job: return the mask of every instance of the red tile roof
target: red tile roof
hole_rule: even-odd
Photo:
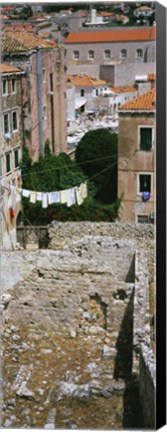
[[[15,73],[22,72],[22,70],[21,69],[14,66],[9,65],[5,63],[0,63],[0,72],[1,74],[8,73]]]
[[[65,41],[66,44],[89,43],[97,43],[112,42],[135,41],[142,41],[155,40],[156,36],[156,30],[155,26],[154,26],[150,28],[130,29],[113,30],[93,31],[71,32],[67,37]]]
[[[118,93],[131,92],[135,92],[138,90],[134,87],[117,87],[115,88],[113,87],[108,88],[113,92]]]
[[[2,33],[1,38],[1,51],[4,52],[23,52],[38,48],[54,48],[57,46],[55,42],[56,41],[47,41],[43,38],[34,34],[35,33],[29,32],[25,32],[24,30],[22,31],[13,31],[11,32],[7,31]]]
[[[136,9],[138,11],[153,11],[153,9],[149,7],[144,5],[145,6],[142,6]]]
[[[9,7],[2,6],[4,7],[1,7],[1,9],[3,12],[14,11],[15,7],[14,9],[14,6],[9,6],[11,7],[7,6]]]
[[[9,25],[5,25],[4,30],[7,31],[18,30],[16,31],[24,30],[29,31],[27,32],[31,31],[35,32],[35,30],[32,25],[28,24],[9,24],[11,25],[7,24]]]
[[[120,106],[119,110],[128,111],[154,111],[155,109],[156,94],[155,89],[153,89],[145,93],[126,103]]]
[[[0,15],[0,20],[6,20],[4,21],[9,20],[9,17],[5,16],[7,15],[1,14]]]
[[[96,15],[100,17],[100,16],[103,17],[113,16],[116,15],[112,12],[102,11],[103,12],[98,12]]]
[[[80,75],[67,75],[67,84],[75,86],[90,87],[102,86],[107,84],[106,81],[90,77],[90,76],[86,74]]]
[[[156,74],[148,74],[148,80],[151,81],[155,81],[156,79]]]

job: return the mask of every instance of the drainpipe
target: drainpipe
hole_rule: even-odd
[[[37,49],[36,54],[36,58],[37,76],[37,95],[38,113],[38,122],[39,140],[39,151],[40,157],[43,157],[44,155],[43,141],[42,122],[42,92],[41,73],[41,53],[40,49]]]

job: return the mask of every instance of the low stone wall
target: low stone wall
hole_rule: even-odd
[[[131,241],[135,245],[143,246],[144,249],[150,248],[150,242],[152,242],[154,238],[154,226],[151,224],[123,224],[119,223],[97,222],[57,222],[53,221],[48,227],[48,231],[50,240],[49,247],[51,249],[62,249],[65,245],[69,245],[73,241],[80,239],[85,236],[91,235],[92,236],[109,236],[116,240],[125,239]]]
[[[152,350],[147,346],[145,344],[141,344],[140,356],[139,367],[139,374],[140,382],[139,380],[140,400],[143,412],[144,424],[145,428],[151,429],[155,429],[155,413],[156,415],[155,407],[155,403],[156,381],[156,372],[155,361]]]
[[[143,413],[144,424],[145,428],[155,428],[155,403],[156,381],[156,366],[154,354],[151,347],[150,332],[150,325],[149,280],[150,275],[149,273],[148,266],[149,258],[145,251],[141,250],[136,252],[135,261],[135,283],[134,306],[133,342],[133,373],[137,373],[139,377],[139,385],[140,401]]]

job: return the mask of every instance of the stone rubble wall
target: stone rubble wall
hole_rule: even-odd
[[[133,372],[138,374],[139,378],[139,384],[140,400],[142,408],[145,427],[148,428],[155,428],[155,406],[156,384],[156,366],[154,353],[151,347],[150,332],[150,318],[149,295],[149,284],[148,261],[148,256],[145,251],[136,251],[135,262],[135,284],[134,307],[134,318],[133,341]]]
[[[142,343],[140,352],[139,371],[140,385],[139,389],[140,393],[140,399],[142,407],[145,426],[145,428],[151,429],[155,429],[155,418],[156,412],[155,407],[156,385],[156,372],[155,359],[152,351],[149,347]]]
[[[49,249],[62,249],[66,246],[71,244],[71,242],[78,240],[85,236],[109,236],[116,240],[122,240],[120,239],[129,240],[133,244],[137,246],[143,247],[145,249],[150,248],[150,245],[152,245],[154,234],[154,225],[150,224],[127,224],[102,222],[57,222],[53,221],[48,227],[48,232],[50,239]]]

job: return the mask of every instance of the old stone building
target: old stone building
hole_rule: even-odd
[[[153,222],[155,214],[155,139],[155,88],[148,92],[128,102],[120,107],[119,112],[119,139],[118,162],[118,197],[123,196],[122,208],[120,214],[120,220],[123,222]]]
[[[0,64],[1,81],[0,92],[1,104],[0,108],[1,128],[1,135],[0,139],[1,143],[1,162],[0,166],[1,170],[0,177],[1,175],[1,198],[2,216],[1,223],[2,245],[3,248],[8,248],[15,247],[16,241],[16,222],[17,216],[20,210],[20,198],[17,189],[21,182],[19,163],[22,156],[23,132],[23,125],[21,113],[22,113],[22,81],[24,78],[25,73],[20,68],[6,64]]]
[[[31,32],[19,31],[7,31],[2,34],[1,52],[3,60],[9,64],[21,67],[26,73],[23,83],[23,105],[24,133],[23,142],[30,150],[30,154],[34,161],[39,159],[39,155],[43,155],[44,151],[44,145],[47,138],[50,142],[51,151],[56,154],[66,150],[66,105],[65,84],[64,61],[64,51],[61,45],[57,45],[54,41],[47,41]]]
[[[93,109],[99,108],[103,106],[103,102],[102,100],[104,96],[108,90],[108,84],[106,81],[94,78],[86,74],[82,74],[78,75],[67,75],[67,89],[73,87],[74,87],[74,95],[73,93],[75,108],[75,112],[89,112],[90,108]],[[68,117],[71,118],[70,112],[71,94],[68,90],[67,94],[68,113]],[[69,96],[69,102],[68,100]]]
[[[67,51],[66,58],[69,73],[74,73],[74,69],[77,71],[80,67],[80,72],[83,71],[92,75],[90,72],[96,64],[96,69],[95,73],[99,76],[100,69],[100,65],[108,65],[118,63],[127,67],[128,64],[137,65],[138,70],[144,64],[151,64],[155,62],[155,47],[156,29],[154,25],[153,27],[141,28],[116,28],[104,30],[72,32],[69,34],[65,40],[65,46]],[[129,83],[124,83],[122,85],[132,85]],[[121,85],[121,84],[117,82],[116,86]],[[105,79],[105,76],[100,78]],[[150,70],[149,72],[154,72]]]

